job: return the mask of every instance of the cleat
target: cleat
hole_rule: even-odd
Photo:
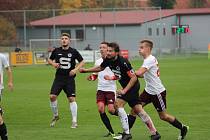
[[[118,140],[122,139],[122,135],[117,135],[119,136],[114,136],[113,138],[114,140]]]
[[[183,140],[184,139],[186,135],[189,130],[189,126],[183,125],[183,128],[182,126],[180,137],[179,135],[178,140]]]
[[[114,136],[113,138],[114,140],[118,140],[122,139],[122,133],[118,132],[119,135],[118,136]]]
[[[161,137],[159,133],[157,131],[155,135],[151,135],[151,140],[159,140]]]
[[[109,132],[105,135],[103,136],[106,137],[110,137],[108,136],[115,137],[115,134],[114,134],[110,132]]]
[[[120,139],[118,140],[128,140],[132,139],[132,138],[131,134],[127,134],[124,132],[123,132]]]
[[[50,125],[50,127],[54,127],[56,123],[59,119],[59,116],[54,116],[54,117],[51,122]]]
[[[78,127],[77,122],[72,122],[71,128],[77,128]]]

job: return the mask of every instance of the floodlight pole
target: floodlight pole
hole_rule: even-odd
[[[26,11],[24,9],[23,14],[24,19],[23,17],[24,21],[24,47],[26,51],[26,44],[27,46],[26,39]]]

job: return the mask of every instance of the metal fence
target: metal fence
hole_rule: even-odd
[[[168,54],[187,53],[191,53],[192,51],[189,45],[180,51],[175,47],[177,42],[170,44],[174,47],[168,47],[168,44],[164,44],[163,36],[161,33],[165,25],[162,21],[162,15],[160,7],[145,7],[145,8],[104,9],[77,9],[63,10],[59,9],[43,10],[22,10],[4,11],[0,11],[0,24],[1,28],[3,28],[9,32],[2,32],[0,36],[0,47],[1,51],[9,52],[13,51],[17,48],[21,48],[21,50],[30,51],[46,51],[51,48],[59,46],[59,37],[62,32],[69,32],[72,36],[72,41],[71,45],[79,50],[85,49],[85,47],[90,46],[94,50],[98,50],[98,44],[103,41],[114,41],[118,43],[122,46],[122,49],[128,49],[131,55],[130,56],[134,57],[138,55],[137,52],[139,40],[143,38],[149,38],[149,32],[148,27],[150,26],[155,28],[157,36],[155,36],[155,42],[156,46],[153,52],[159,55]],[[116,22],[120,18],[128,19],[132,17],[119,17],[116,13],[120,11],[123,12],[134,11],[136,12],[135,19],[140,24],[131,25],[129,22],[126,27]],[[79,19],[80,24],[70,25],[60,24],[62,21],[56,22],[52,21],[58,17],[65,16],[68,18],[65,20],[70,20],[67,15],[76,13],[79,13]],[[157,12],[157,23],[152,25],[147,21],[149,21],[150,11],[154,10],[158,11]],[[53,24],[48,25],[42,24],[44,25],[30,24],[36,21],[43,21],[47,19],[51,19]],[[102,21],[105,19],[101,18],[106,14],[106,12],[112,13],[110,15],[111,22],[106,24]],[[90,12],[97,13],[98,18],[94,19],[90,18]],[[90,20],[97,20],[93,24],[85,24]],[[77,33],[79,36],[81,29],[83,39],[77,38]],[[1,24],[2,20],[4,24]]]

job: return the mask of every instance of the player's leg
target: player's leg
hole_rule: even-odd
[[[160,136],[155,127],[151,118],[150,117],[143,108],[143,106],[141,106],[147,104],[151,102],[150,99],[150,95],[145,92],[144,92],[140,95],[141,96],[136,98],[138,99],[133,99],[133,101],[131,102],[129,102],[129,104],[132,108],[134,112],[134,113],[138,115],[138,117],[140,117],[142,121],[147,127],[151,135],[151,140],[159,140],[161,136]],[[140,102],[141,104],[138,103]],[[138,94],[137,95],[138,97]]]
[[[77,113],[78,107],[76,101],[76,97],[68,97],[69,102],[69,106],[72,117],[72,123],[71,128],[77,128],[78,127],[77,120]]]
[[[180,130],[180,134],[179,139],[184,139],[186,135],[189,128],[189,127],[183,124],[179,121],[173,116],[167,113],[166,110],[166,91],[163,92],[153,97],[153,104],[155,107],[159,115],[160,119],[169,123],[173,126],[179,129]]]
[[[130,129],[132,128],[135,122],[137,114],[136,116],[136,114],[132,108],[129,114],[128,115],[129,130]]]
[[[3,120],[2,113],[2,109],[0,106],[0,136],[2,140],[8,140],[7,131],[6,125]]]
[[[124,99],[118,97],[115,102],[115,107],[118,111],[118,115],[120,119],[122,128],[123,128],[122,138],[121,138],[122,140],[127,139],[125,140],[132,139],[132,137],[130,133],[129,127],[127,114],[126,113],[124,109],[124,106],[126,102]]]
[[[62,86],[60,82],[57,82],[59,81],[55,79],[51,88],[51,91],[49,96],[50,100],[50,106],[53,114],[53,118],[50,124],[51,127],[54,127],[56,122],[59,120],[58,108],[57,97],[61,91],[62,90]]]
[[[111,135],[112,136],[114,136],[114,132],[109,119],[105,111],[105,106],[107,101],[106,94],[108,92],[104,91],[98,90],[96,95],[98,111],[100,115],[100,117],[103,123],[109,132],[107,132],[109,133],[104,136],[107,137]],[[114,108],[113,102],[114,104],[114,100],[113,99],[112,105]],[[109,106],[108,109],[109,111]]]
[[[72,117],[72,123],[71,128],[76,128],[78,127],[77,120],[77,114],[78,108],[76,100],[76,93],[75,80],[71,78],[70,79],[68,78],[63,89],[66,94],[67,97],[69,102],[69,107]]]

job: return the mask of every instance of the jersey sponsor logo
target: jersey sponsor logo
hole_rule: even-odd
[[[115,70],[113,69],[112,71],[116,77],[119,77],[117,78],[121,79],[121,72],[117,70]]]

